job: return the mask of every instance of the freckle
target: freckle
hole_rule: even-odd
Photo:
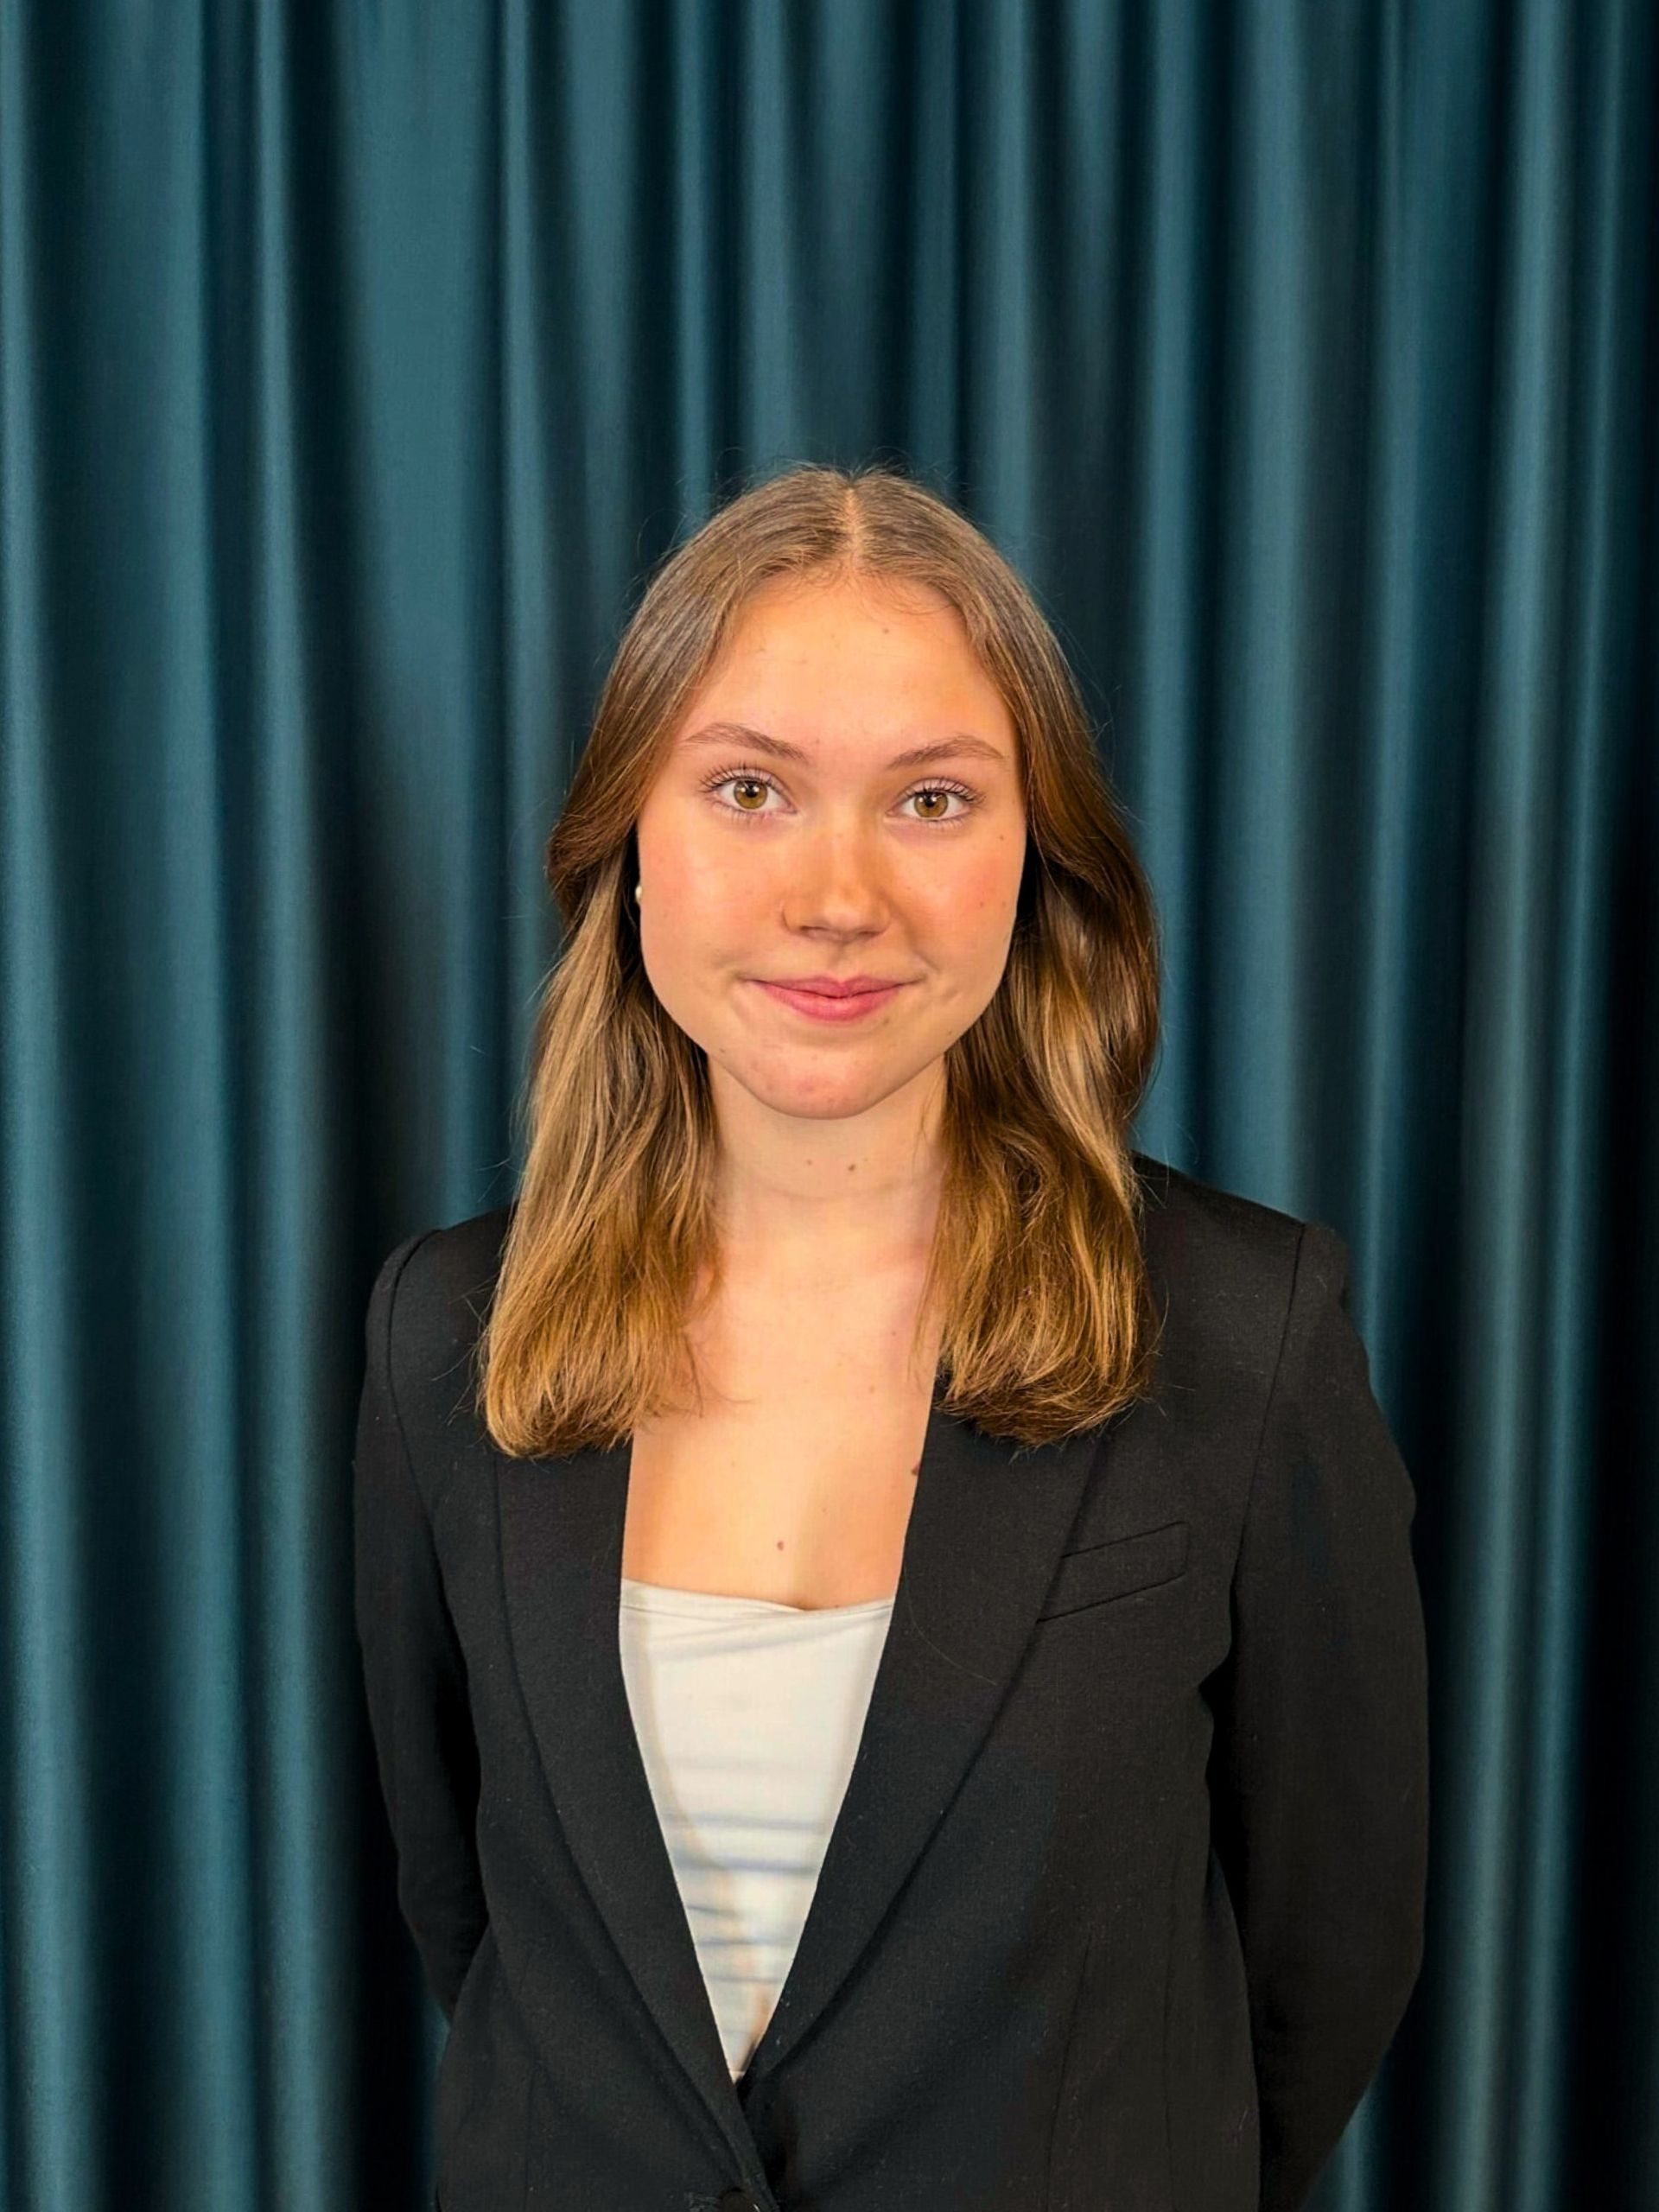
[[[785,1548],[783,1540],[779,1540],[776,1546],[777,1550],[782,1551]]]

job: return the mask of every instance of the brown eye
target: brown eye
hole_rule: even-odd
[[[916,788],[906,795],[906,803],[925,801],[938,802],[934,812],[917,814],[913,819],[951,826],[966,819],[979,802],[977,795],[965,785],[954,782]],[[962,800],[961,812],[953,813],[948,810],[952,798]]]
[[[729,786],[746,790],[757,795],[758,804],[751,805],[747,800],[718,800],[722,810],[728,812],[744,812],[758,817],[766,810],[765,804],[766,796],[774,787],[771,778],[754,772],[722,768],[703,780],[699,789],[712,798]]]

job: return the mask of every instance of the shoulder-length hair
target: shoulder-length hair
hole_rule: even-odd
[[[634,919],[635,823],[678,721],[749,594],[773,576],[855,575],[928,586],[954,605],[1015,727],[1027,823],[1027,854],[1005,973],[987,1009],[945,1053],[940,1198],[916,1329],[943,1314],[937,1384],[944,1412],[1025,1446],[1094,1427],[1150,1390],[1155,1324],[1140,1235],[1142,1202],[1128,1135],[1157,1043],[1158,931],[1148,886],[1096,757],[1093,734],[1071,669],[1034,599],[1011,566],[964,515],[916,480],[874,466],[797,466],[741,491],[663,562],[622,635],[544,860],[567,937],[538,1005],[524,1096],[525,1160],[478,1351],[477,1408],[494,1443],[511,1457],[549,1456],[617,1442],[698,1384],[685,1333],[698,1286],[721,1281],[712,1196],[718,1142],[703,1052],[663,1010],[645,972]]]

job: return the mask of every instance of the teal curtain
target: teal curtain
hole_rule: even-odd
[[[350,1618],[349,1456],[369,1275],[397,1237],[504,1199],[532,997],[558,946],[538,862],[607,659],[650,564],[742,479],[798,459],[893,459],[960,501],[1029,577],[1075,660],[1156,888],[1166,935],[1166,1041],[1138,1141],[1192,1173],[1341,1229],[1377,1386],[1414,1474],[1435,1704],[1429,1955],[1406,2023],[1317,2193],[1326,2212],[1636,2212],[1659,2201],[1659,1293],[1656,162],[1659,40],[1650,0],[616,0],[293,6],[0,0],[0,2186],[18,2212],[329,2212],[422,2202],[436,2019],[396,1915]]]

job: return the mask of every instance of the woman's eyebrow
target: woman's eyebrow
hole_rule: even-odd
[[[683,739],[685,747],[741,742],[772,758],[810,766],[811,758],[803,748],[741,723],[721,721],[707,725]],[[983,739],[965,732],[911,747],[892,757],[885,765],[888,770],[923,766],[951,757],[976,757],[1001,762],[1007,760],[1002,748]]]

